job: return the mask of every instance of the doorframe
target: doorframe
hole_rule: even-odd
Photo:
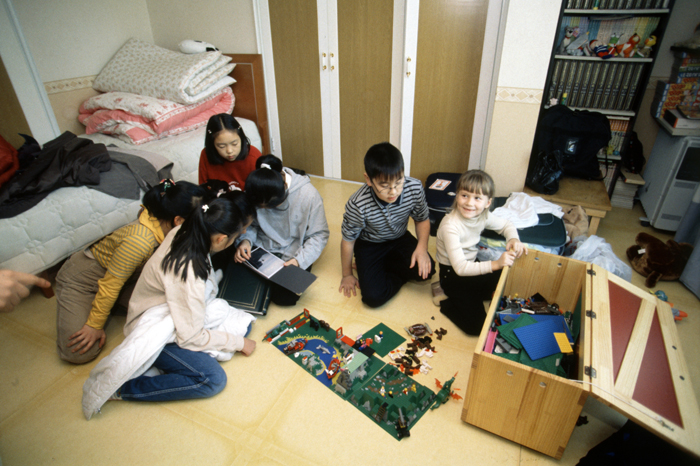
[[[0,43],[0,54],[26,120],[34,138],[41,144],[54,139],[60,135],[60,130],[43,83],[25,38],[11,0],[1,0],[0,5],[0,28],[3,32],[3,37]]]
[[[390,141],[399,148],[404,156],[406,174],[410,175],[414,103],[415,95],[415,80],[418,22],[420,0],[394,0],[394,28],[392,51],[392,81],[390,119]],[[509,0],[489,0],[488,6],[475,115],[486,115],[483,119],[475,118],[472,131],[469,168],[485,168],[503,45]],[[271,146],[282,159],[279,126],[269,12],[268,0],[253,0],[256,22],[256,35],[260,52],[263,56],[264,72],[268,99],[268,113],[270,122]],[[338,140],[338,149],[327,153],[324,133],[324,176],[330,178],[341,178],[339,137],[332,138]],[[337,0],[330,0],[334,6],[337,12]],[[337,54],[337,36],[335,49]]]

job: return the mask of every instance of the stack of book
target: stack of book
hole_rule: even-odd
[[[613,192],[615,185],[614,181],[618,178],[619,174],[619,166],[616,162],[612,161],[607,162],[599,160],[599,166],[602,176],[604,176],[603,180],[606,188],[606,190],[609,194]]]
[[[700,105],[700,97],[698,90],[700,87],[700,57],[692,57],[683,52],[674,52],[675,58],[671,73],[671,78],[667,81],[658,81],[654,98],[651,107],[651,115],[656,118],[663,118],[667,110],[676,108],[678,105],[691,107]]]
[[[628,209],[632,209],[636,193],[639,186],[635,184],[627,183],[621,178],[615,183],[613,193],[611,197],[611,205],[615,207],[620,207]]]

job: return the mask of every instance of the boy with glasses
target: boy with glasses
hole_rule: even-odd
[[[348,297],[356,295],[356,288],[361,289],[362,301],[370,307],[380,307],[396,294],[403,284],[410,280],[427,281],[434,273],[434,262],[427,250],[430,228],[428,208],[421,182],[416,179],[404,176],[404,164],[402,155],[398,149],[389,143],[382,143],[371,146],[364,158],[366,183],[347,201],[342,227],[341,256],[342,278],[339,290]],[[414,219],[417,240],[407,229],[409,216]],[[356,262],[357,279],[352,272],[352,258],[354,252]]]

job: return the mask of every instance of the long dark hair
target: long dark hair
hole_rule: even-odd
[[[159,220],[169,221],[172,225],[176,216],[187,218],[193,210],[195,205],[199,205],[206,194],[205,189],[195,184],[185,181],[175,182],[171,180],[163,180],[161,183],[149,189],[144,195],[142,201],[144,206],[152,216]]]
[[[223,113],[212,116],[208,121],[205,136],[205,153],[210,164],[215,165],[221,165],[227,161],[220,156],[215,146],[214,141],[220,132],[225,130],[233,132],[238,134],[241,140],[241,151],[235,160],[242,160],[246,158],[249,152],[250,145],[250,141],[245,134],[242,127],[232,115]]]
[[[266,155],[259,158],[256,162],[256,169],[248,175],[245,186],[245,190],[254,206],[258,208],[273,208],[278,206],[286,200],[288,191],[285,187],[285,180],[282,172],[283,166],[281,160],[273,155]]]
[[[173,239],[170,251],[166,254],[161,265],[163,271],[166,272],[172,269],[175,273],[179,273],[183,282],[187,279],[188,266],[191,262],[196,277],[205,280],[209,273],[210,265],[208,259],[212,244],[211,239],[213,235],[219,233],[229,237],[233,235],[238,236],[251,217],[249,206],[244,193],[239,191],[226,194],[202,204],[200,208],[196,208],[181,226]]]

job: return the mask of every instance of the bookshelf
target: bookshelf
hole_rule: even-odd
[[[606,151],[598,155],[602,169],[608,164],[606,187],[611,198],[621,172],[619,165],[638,114],[651,71],[673,7],[673,0],[563,0],[548,69],[539,116],[540,120],[553,98],[572,109],[599,112],[607,116],[611,124],[612,138]],[[531,155],[531,165],[536,161],[536,148],[533,144]]]

